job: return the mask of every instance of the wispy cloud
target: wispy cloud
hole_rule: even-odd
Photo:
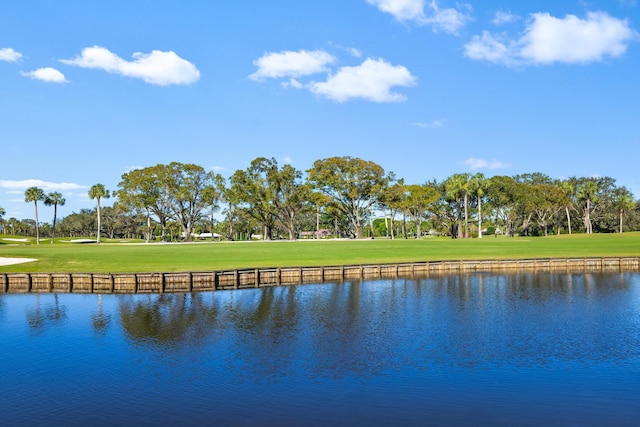
[[[150,84],[162,86],[173,85],[183,85],[195,83],[200,77],[200,73],[194,64],[178,56],[175,52],[154,50],[150,53],[137,52],[132,55],[133,61],[124,60],[104,47],[94,46],[83,49],[80,55],[72,59],[60,60],[66,64],[83,68],[98,69],[111,73],[133,78],[138,78]]]
[[[23,55],[20,53],[11,48],[0,48],[0,61],[11,62],[16,62],[20,61]]]
[[[87,186],[85,186],[73,183],[59,182],[61,183],[54,182],[50,182],[37,179],[28,179],[26,180],[0,180],[0,187],[12,191],[25,190],[30,187],[38,187],[46,191],[56,191],[75,190],[87,188]]]
[[[523,35],[517,39],[510,38],[507,34],[484,31],[481,35],[474,36],[470,42],[465,45],[465,56],[474,60],[481,60],[509,66],[544,65],[555,63],[580,64],[601,61],[608,57],[619,57],[625,53],[630,43],[639,40],[640,36],[630,25],[628,21],[612,17],[605,12],[589,12],[584,19],[573,15],[567,15],[563,18],[556,18],[547,13],[538,13],[531,15]]]
[[[293,160],[290,156],[286,155],[282,160],[284,164],[293,164]]]
[[[415,122],[411,123],[412,126],[416,126],[417,127],[430,129],[443,127],[446,123],[446,119],[436,119],[438,120],[433,120],[429,122]]]
[[[362,56],[362,51],[358,50],[360,49],[352,48],[346,48],[346,50],[352,57],[357,58],[361,58]]]
[[[358,98],[380,103],[389,102],[400,102],[406,99],[404,95],[392,91],[391,89],[396,86],[407,87],[415,85],[416,79],[404,66],[391,64],[382,59],[373,59],[369,58],[357,66],[348,66],[340,68],[335,74],[329,76],[325,82],[315,82],[310,85],[310,90],[316,94],[340,102]]]
[[[470,158],[465,160],[460,164],[466,165],[470,170],[489,169],[504,169],[512,167],[510,164],[499,161],[495,159],[489,160],[482,159],[478,158]]]
[[[501,11],[497,11],[494,18],[491,22],[495,25],[498,26],[514,22],[520,19],[520,17],[509,12]]]
[[[266,53],[261,57],[253,61],[253,64],[258,67],[257,71],[248,77],[253,80],[263,80],[269,78],[297,77],[306,76],[327,71],[327,66],[337,59],[332,55],[322,50],[306,51],[308,50],[301,50],[299,51],[292,51],[274,52]]]
[[[427,3],[423,0],[365,0],[370,4],[377,7],[381,11],[393,15],[398,21],[405,22],[413,22],[419,25],[430,25],[434,31],[443,31],[452,34],[457,34],[471,19],[469,14],[458,9],[470,10],[470,6],[466,5],[459,5],[459,9],[449,8],[440,8],[438,2],[434,0]]]
[[[58,70],[54,68],[48,67],[44,68],[40,68],[33,71],[27,72],[21,72],[22,75],[28,77],[32,79],[50,83],[68,83],[63,73]]]

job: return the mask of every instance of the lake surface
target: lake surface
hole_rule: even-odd
[[[0,424],[5,425],[303,425],[500,425],[565,426],[637,425],[640,415],[640,273],[519,274],[507,275],[490,273],[452,275],[435,278],[367,281],[188,294],[142,295],[0,295]]]

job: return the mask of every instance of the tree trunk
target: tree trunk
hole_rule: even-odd
[[[459,194],[457,197],[456,195],[456,200],[457,218],[458,221],[457,226],[457,238],[462,238],[463,229],[462,226],[462,212],[460,208],[461,208],[461,200]]]
[[[622,207],[619,211],[619,217],[620,215],[619,224],[619,232],[622,233],[623,231],[623,210]]]
[[[54,214],[52,230],[51,244],[55,243],[54,242],[55,236],[55,231],[57,212],[57,204],[54,203]]]
[[[39,228],[38,210],[37,207],[37,200],[34,201],[35,211],[35,216],[36,236],[36,244],[40,245]]]
[[[101,243],[101,233],[100,235],[101,229],[101,215],[100,202],[100,198],[98,197],[96,198],[97,202],[97,237],[96,242],[97,244]]]
[[[565,208],[568,224],[568,232],[570,236],[572,234],[571,225],[571,220],[569,211],[568,207],[565,206]]]
[[[478,196],[478,238],[482,238],[482,200],[480,196]]]
[[[465,219],[464,231],[465,233],[464,238],[468,238],[469,237],[468,228],[468,194],[469,193],[465,192],[464,197],[464,221]]]
[[[385,224],[385,237],[388,238],[389,238],[389,227],[386,212],[386,208],[383,208],[383,213]]]
[[[151,226],[150,213],[148,208],[146,208],[147,218],[147,231],[146,236],[145,243],[149,243],[150,239],[151,230]]]
[[[587,198],[586,203],[586,209],[584,218],[585,228],[586,234],[591,234],[592,230],[592,228],[590,216],[590,211],[591,209],[590,204],[590,200],[591,199]]]
[[[391,213],[390,219],[391,239],[394,240],[395,238],[394,220],[395,214],[395,210],[392,210]]]

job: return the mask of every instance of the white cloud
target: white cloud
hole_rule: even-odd
[[[50,182],[34,179],[28,179],[19,181],[11,180],[0,180],[0,187],[12,191],[25,190],[30,187],[38,187],[46,191],[64,191],[82,189],[88,187],[77,184],[62,182],[63,183]]]
[[[507,65],[517,65],[520,61],[514,52],[513,43],[508,41],[506,35],[502,33],[498,34],[493,34],[484,30],[481,36],[473,36],[472,40],[465,45],[465,56],[474,60],[482,60]]]
[[[420,25],[430,25],[436,31],[444,31],[448,33],[455,34],[471,19],[469,15],[456,9],[450,8],[441,9],[436,1],[432,0],[426,5],[424,0],[367,0],[368,3],[375,6],[383,12],[391,14],[399,21],[412,21]],[[467,5],[460,6],[460,8],[469,9]]]
[[[432,25],[432,28],[436,31],[442,30],[451,34],[457,34],[466,24],[472,18],[467,14],[451,8],[440,9],[436,1],[431,1],[428,6],[431,12],[423,20],[424,23]],[[469,8],[467,5],[462,7]]]
[[[412,20],[421,20],[424,16],[424,0],[367,0],[368,3],[377,7],[383,12],[393,15],[396,19],[401,21]]]
[[[13,62],[17,62],[21,59],[23,55],[20,53],[11,48],[1,48],[0,51],[0,61]]]
[[[469,167],[470,170],[487,169],[503,169],[511,167],[511,165],[506,163],[501,162],[495,159],[490,160],[486,160],[478,158],[470,158],[460,163]]]
[[[356,58],[360,58],[362,57],[362,53],[359,49],[353,48],[346,48],[347,52],[353,57]]]
[[[281,85],[285,88],[292,87],[296,89],[301,89],[305,88],[305,85],[297,79],[292,78],[287,81],[281,82]]]
[[[518,39],[510,39],[504,34],[492,34],[486,31],[480,36],[476,35],[465,46],[465,57],[476,60],[484,60],[511,66],[549,64],[558,62],[571,64],[601,61],[608,57],[619,57],[625,53],[630,42],[639,40],[639,34],[630,27],[628,21],[615,18],[604,12],[588,12],[585,19],[581,19],[574,15],[568,15],[561,19],[552,16],[547,13],[537,13],[532,15],[523,35]]]
[[[63,73],[56,69],[49,67],[45,67],[33,71],[27,72],[21,72],[22,75],[33,79],[38,80],[45,82],[56,83],[64,83],[68,82],[65,77]]]
[[[520,19],[520,17],[509,12],[501,11],[497,11],[494,18],[492,21],[493,24],[498,26],[514,22]]]
[[[98,69],[128,77],[138,78],[150,84],[163,86],[191,84],[199,80],[200,73],[194,64],[180,57],[173,51],[166,52],[155,50],[147,54],[137,52],[132,55],[133,61],[126,61],[107,49],[99,46],[94,46],[83,49],[81,55],[69,60],[62,60],[63,63],[84,68]]]
[[[533,20],[529,25],[526,33],[522,40],[523,46],[521,53],[522,57],[537,63],[551,63],[555,62],[582,63],[602,60],[606,56],[618,57],[626,52],[628,43],[637,36],[630,27],[628,21],[614,18],[603,12],[590,12],[584,20],[572,15],[567,15],[563,20],[551,16],[547,13],[533,14]]]
[[[446,123],[446,119],[436,119],[438,120],[433,120],[430,122],[414,122],[410,125],[422,128],[426,128],[430,129],[443,127]]]
[[[217,172],[225,170],[225,167],[216,165],[217,166],[213,166],[209,169],[212,171]]]
[[[298,51],[289,51],[265,53],[263,56],[253,61],[253,64],[259,69],[248,77],[253,80],[262,80],[266,78],[299,77],[327,71],[326,66],[336,60],[334,56],[322,50],[309,51],[303,50]]]
[[[395,86],[409,87],[415,84],[416,78],[403,66],[394,66],[381,59],[375,60],[368,57],[362,64],[355,66],[342,67],[338,72],[328,77],[327,81],[310,83],[309,88],[315,94],[340,102],[344,102],[351,99],[360,98],[376,102],[397,102],[404,101],[405,97],[399,93],[391,92],[391,88]]]
[[[286,164],[291,164],[293,163],[293,159],[289,156],[285,156],[283,159],[283,163]]]

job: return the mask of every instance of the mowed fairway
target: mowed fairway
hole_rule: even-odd
[[[502,238],[486,237],[482,239],[453,240],[449,238],[429,238],[418,241],[400,239],[299,241],[245,242],[211,242],[188,244],[128,244],[104,243],[100,245],[90,244],[22,245],[0,244],[0,257],[11,257],[35,258],[39,261],[0,267],[0,272],[103,272],[107,273],[128,272],[162,272],[222,270],[271,267],[370,264],[421,261],[543,258],[640,256],[640,232],[633,233],[581,235],[525,238]]]

